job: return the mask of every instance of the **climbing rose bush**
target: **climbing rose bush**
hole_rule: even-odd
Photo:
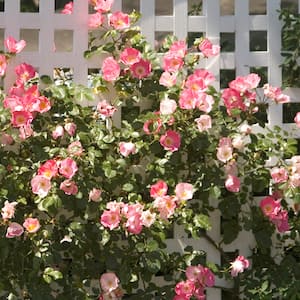
[[[26,42],[9,37],[5,41],[6,51],[0,54],[0,76],[5,76],[6,72],[15,72],[15,83],[5,93],[1,92],[0,204],[1,208],[0,233],[0,251],[1,265],[0,288],[1,297],[11,299],[93,299],[204,299],[211,288],[220,288],[219,278],[231,281],[233,288],[229,290],[229,298],[268,299],[273,295],[288,299],[300,292],[296,288],[299,277],[299,222],[298,218],[300,178],[300,159],[296,154],[296,143],[277,127],[266,127],[266,113],[269,106],[285,104],[290,99],[280,88],[261,83],[261,78],[256,74],[236,77],[222,92],[216,89],[216,74],[198,67],[198,61],[219,55],[220,47],[210,42],[208,38],[196,40],[190,48],[184,40],[168,37],[157,52],[151,48],[136,25],[138,13],[111,12],[113,1],[92,0],[90,4],[96,12],[90,16],[89,25],[92,29],[88,49],[84,54],[86,58],[102,53],[103,57],[98,66],[102,72],[90,75],[88,87],[75,84],[62,74],[59,82],[38,74],[33,66],[24,62],[13,69],[9,61],[26,46]],[[227,253],[224,248],[239,238],[242,231],[253,234],[253,240],[248,253]],[[222,263],[207,260],[207,253],[195,244],[194,240],[205,241],[222,259]],[[220,239],[215,240],[210,230],[217,226],[212,218],[216,213],[222,216]],[[73,6],[71,2],[66,4],[62,14],[72,14]],[[114,124],[121,115],[122,122],[118,127]],[[299,125],[298,113],[294,121]]]

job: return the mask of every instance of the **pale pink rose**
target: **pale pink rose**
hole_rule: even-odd
[[[135,154],[136,152],[136,147],[134,143],[130,142],[120,142],[119,145],[119,150],[121,154],[125,157],[129,156],[131,154]]]
[[[98,202],[99,202],[101,198],[102,190],[94,188],[89,192],[89,201]]]
[[[21,140],[24,140],[28,138],[33,135],[34,132],[30,124],[27,125],[19,127],[19,136]]]
[[[144,132],[149,135],[152,134],[157,134],[159,133],[162,126],[162,120],[159,118],[155,119],[152,119],[148,120],[144,123],[143,128]]]
[[[181,91],[179,101],[179,107],[182,109],[191,110],[195,108],[196,106],[197,101],[199,98],[199,94],[194,92],[190,89],[185,89]]]
[[[24,231],[23,227],[19,224],[15,222],[11,222],[13,223],[10,223],[7,229],[6,236],[6,238],[13,238],[19,236],[21,236],[22,235]]]
[[[159,213],[161,219],[166,220],[171,217],[174,213],[177,206],[177,201],[178,199],[174,196],[165,195],[165,196],[156,198],[153,203],[153,207],[157,209]]]
[[[15,206],[19,203],[15,202],[11,202],[5,201],[4,206],[1,211],[2,217],[4,219],[10,219],[14,217],[15,210]]]
[[[142,225],[149,228],[155,221],[156,219],[156,213],[151,213],[151,211],[149,210],[145,210],[147,211],[143,211],[141,217]]]
[[[4,76],[7,68],[7,60],[5,55],[4,54],[0,54],[0,76]]]
[[[134,48],[127,48],[123,50],[120,55],[120,61],[124,64],[128,66],[130,66],[134,64],[139,62],[141,60],[142,56],[142,55],[140,51]]]
[[[95,7],[94,8],[94,9],[102,13],[102,12],[106,12],[110,11],[112,6],[114,2],[114,0],[89,0],[90,4]]]
[[[19,53],[23,50],[26,45],[26,41],[22,40],[21,39],[18,43],[13,37],[9,36],[4,40],[5,47],[7,48],[10,53]]]
[[[289,182],[291,186],[295,188],[296,187],[300,187],[300,174],[298,173],[294,173],[296,174],[291,174],[289,178]]]
[[[74,136],[77,128],[76,124],[72,122],[68,122],[70,123],[66,123],[64,126],[65,131],[71,136]]]
[[[1,136],[0,141],[1,145],[7,146],[5,145],[11,145],[14,141],[13,137],[11,135],[4,133],[2,133]]]
[[[237,176],[238,172],[237,164],[235,160],[231,161],[227,162],[228,163],[224,166],[225,174],[228,175],[232,175]]]
[[[188,297],[188,299],[192,296],[195,290],[195,282],[191,280],[185,280],[187,281],[182,281],[177,283],[175,287],[175,292],[177,295],[181,295],[187,297]]]
[[[294,156],[291,158],[291,160],[292,164],[296,165],[294,164],[300,164],[300,156],[298,155]]]
[[[180,57],[184,58],[187,52],[187,45],[185,41],[183,40],[178,40],[180,41],[175,41],[171,46],[169,50],[170,53],[173,53]]]
[[[40,224],[38,219],[36,218],[26,218],[23,224],[23,227],[30,233],[34,233],[38,231],[40,227]]]
[[[33,121],[33,116],[30,112],[26,111],[13,111],[12,114],[11,122],[14,127],[20,127],[28,125]]]
[[[236,193],[240,191],[240,181],[238,177],[229,174],[225,182],[225,186],[228,191]]]
[[[73,2],[71,1],[67,3],[66,3],[62,11],[60,12],[63,14],[72,14],[73,10]]]
[[[58,168],[57,163],[55,160],[51,159],[47,161],[39,167],[37,174],[47,178],[50,179],[56,176],[57,176],[58,172]]]
[[[106,208],[112,211],[118,211],[116,212],[120,213],[120,211],[123,207],[125,204],[123,202],[111,201],[107,203]]]
[[[46,197],[51,188],[51,183],[50,179],[41,175],[37,175],[32,178],[31,183],[32,191],[33,193],[38,195],[42,198]]]
[[[198,279],[201,273],[202,269],[198,266],[188,266],[186,269],[186,277],[190,280],[196,282]]]
[[[212,109],[214,102],[214,98],[210,95],[207,94],[203,92],[199,92],[196,101],[196,107],[200,110],[206,113],[209,113]]]
[[[15,72],[18,78],[17,77],[16,83],[19,85],[21,85],[25,83],[29,80],[35,77],[36,71],[35,73],[35,68],[31,65],[24,63],[22,63],[15,68]]]
[[[65,194],[70,195],[76,195],[78,192],[78,187],[74,181],[68,179],[61,182],[60,187],[61,190],[64,191]]]
[[[96,28],[100,27],[103,23],[104,21],[104,17],[100,12],[96,12],[96,13],[89,15],[88,27],[91,28]]]
[[[102,214],[100,220],[101,224],[105,227],[107,227],[111,230],[112,230],[118,227],[120,223],[121,219],[120,211],[116,210],[105,210]]]
[[[65,177],[65,178],[70,179],[74,176],[78,169],[76,162],[72,159],[71,158],[67,158],[65,159],[60,161],[59,164],[59,173]]]
[[[174,53],[167,52],[164,56],[163,58],[162,67],[165,72],[167,72],[171,73],[179,71],[182,67],[184,63],[183,58],[179,56]]]
[[[279,202],[274,199],[274,198],[270,196],[266,196],[268,197],[263,198],[260,203],[260,207],[262,211],[265,216],[269,217],[273,214],[275,210],[280,208],[281,207]]]
[[[101,289],[105,292],[111,292],[118,288],[119,282],[119,280],[115,273],[111,272],[109,272],[101,275],[100,279],[100,283]]]
[[[243,149],[245,145],[245,140],[244,142],[243,136],[239,135],[237,135],[233,137],[232,142],[232,146],[237,149],[240,150],[242,150]]]
[[[108,57],[103,61],[102,65],[102,69],[103,79],[109,82],[111,82],[117,80],[120,74],[120,67],[117,61],[112,57]]]
[[[279,183],[286,182],[288,179],[288,171],[283,167],[277,168],[279,167],[275,167],[271,169],[270,172],[272,179],[274,182],[275,183]]]
[[[130,69],[133,77],[140,79],[147,77],[151,72],[151,63],[147,60],[141,59],[140,61],[130,66]]]
[[[245,75],[245,80],[249,86],[249,89],[253,89],[257,88],[261,80],[261,78],[258,74],[254,73],[251,73],[246,76]]]
[[[129,15],[120,11],[116,11],[118,12],[115,12],[109,16],[109,22],[112,27],[117,30],[121,30],[126,29],[130,27],[130,20]]]
[[[194,189],[192,184],[181,182],[183,183],[178,183],[175,188],[175,193],[177,198],[182,201],[189,200],[193,198]]]
[[[113,106],[109,104],[106,100],[105,100],[98,102],[97,108],[96,108],[98,113],[104,118],[108,117],[112,117],[115,112],[117,109]]]
[[[81,143],[79,142],[81,141],[75,141],[73,142],[68,146],[67,151],[69,155],[80,156],[83,152],[83,148]]]
[[[197,122],[197,127],[200,132],[207,131],[208,131],[208,129],[212,128],[212,121],[210,116],[208,115],[201,115],[200,117],[195,119],[196,124]]]
[[[290,96],[286,95],[282,93],[275,98],[275,102],[280,104],[289,103],[290,101]]]
[[[243,256],[238,256],[234,261],[230,263],[231,265],[231,276],[234,277],[235,277],[240,273],[245,272],[243,271],[249,267],[249,265],[250,265],[248,260]]]
[[[177,80],[177,75],[176,73],[172,74],[168,72],[166,72],[166,71],[162,73],[160,78],[159,81],[160,85],[162,85],[166,87],[171,87],[175,85]]]
[[[55,139],[56,139],[63,136],[64,134],[64,129],[61,125],[57,125],[55,129],[54,130],[53,132],[52,130],[52,138]]]
[[[216,45],[213,45],[206,37],[199,45],[199,49],[203,54],[206,57],[210,57],[218,55],[220,52],[220,46]]]
[[[161,197],[166,195],[168,190],[168,187],[166,182],[162,180],[160,180],[155,183],[156,184],[151,185],[150,190],[150,195],[152,198],[156,198]]]
[[[160,143],[163,147],[165,150],[173,152],[178,151],[180,147],[181,141],[181,139],[180,134],[175,131],[171,130],[167,130],[165,134],[160,137]]]
[[[247,135],[251,134],[252,130],[251,126],[245,123],[241,125],[239,129],[240,129],[240,132],[246,135]]]
[[[175,111],[177,107],[177,105],[176,101],[172,99],[166,98],[167,99],[163,99],[160,103],[160,114],[165,115],[173,114]]]
[[[233,151],[232,147],[227,145],[224,145],[217,148],[217,157],[221,162],[225,163],[232,159],[233,155]]]
[[[300,112],[297,112],[296,117],[295,115],[294,122],[296,123],[297,127],[300,127]]]

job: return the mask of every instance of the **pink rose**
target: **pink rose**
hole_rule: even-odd
[[[57,163],[55,160],[51,159],[47,161],[39,167],[37,174],[47,178],[50,179],[53,177],[57,176],[58,172],[58,168]]]
[[[116,60],[112,57],[108,57],[103,61],[102,65],[102,69],[103,79],[110,82],[117,80],[120,74],[120,67]]]
[[[23,224],[23,227],[30,233],[34,233],[38,231],[40,227],[40,224],[38,219],[36,218],[26,218]]]
[[[121,30],[126,29],[130,27],[130,20],[129,15],[120,11],[116,11],[118,12],[114,12],[111,16],[110,14],[109,21],[111,26],[115,28],[113,29]]]
[[[71,1],[67,3],[66,3],[62,11],[60,12],[63,14],[72,14],[73,10],[73,2]]]
[[[245,272],[243,271],[249,267],[249,261],[243,256],[238,256],[234,261],[230,263],[231,265],[231,276],[234,277],[235,277],[240,273]]]
[[[130,66],[130,69],[132,73],[132,76],[136,78],[141,79],[147,77],[151,72],[151,63],[147,60],[141,59],[140,61]]]
[[[160,140],[160,144],[165,148],[163,149],[173,152],[178,151],[179,147],[180,149],[181,139],[180,134],[172,130],[167,130],[165,134],[161,136]]]
[[[297,127],[300,127],[300,112],[297,112],[296,117],[295,115],[294,122],[296,123]]]
[[[18,43],[13,37],[9,36],[4,41],[5,46],[11,54],[12,53],[20,53],[26,45],[26,41],[22,40],[21,39]]]
[[[163,60],[162,67],[164,71],[171,73],[179,71],[182,67],[184,63],[183,58],[180,56],[176,55],[176,53],[172,53],[168,52],[164,55]]]
[[[11,122],[14,127],[20,127],[30,125],[33,120],[33,116],[30,112],[26,111],[22,110],[24,111],[13,111],[12,114]]]
[[[101,13],[97,12],[97,13],[89,15],[89,20],[88,24],[89,28],[96,28],[100,27],[103,23],[104,21],[104,17]]]
[[[100,282],[101,289],[105,292],[111,292],[118,288],[119,282],[119,280],[115,273],[111,272],[109,272],[101,275]]]
[[[102,191],[99,189],[93,188],[89,193],[89,201],[98,202],[99,202],[101,197]]]
[[[63,136],[64,134],[64,128],[60,125],[58,125],[52,133],[52,138],[55,139],[56,139]]]
[[[166,195],[168,190],[168,187],[166,182],[162,180],[160,180],[155,183],[156,184],[151,185],[150,190],[150,195],[152,198],[156,198],[161,197]]]
[[[120,211],[116,210],[105,210],[102,214],[100,220],[101,224],[105,227],[107,227],[111,230],[112,230],[118,227],[121,220]]]
[[[98,113],[104,118],[108,117],[112,117],[115,112],[117,109],[113,106],[109,104],[106,100],[105,100],[98,102],[97,108],[96,108]]]
[[[260,207],[262,211],[265,216],[269,217],[273,214],[275,210],[280,208],[281,207],[279,202],[274,200],[274,198],[270,196],[266,196],[268,197],[263,198],[260,203]]]
[[[130,66],[134,64],[139,62],[141,60],[142,56],[140,51],[134,48],[125,48],[120,55],[120,61],[124,64],[128,66]]]
[[[15,222],[11,222],[13,223],[10,223],[8,229],[7,227],[6,238],[13,238],[19,236],[21,236],[22,235],[24,231],[23,227],[19,224]]]
[[[36,73],[35,70],[35,68],[31,65],[24,63],[22,63],[15,68],[15,72],[18,77],[16,81],[17,85],[21,85],[25,83],[32,78],[34,78]]]
[[[184,58],[187,52],[187,45],[185,41],[183,40],[178,40],[180,41],[175,41],[171,46],[169,50],[170,53],[173,53],[180,57]]]
[[[166,220],[171,217],[174,213],[177,206],[177,201],[178,199],[174,196],[164,195],[166,196],[158,197],[156,198],[153,203],[153,207],[157,209],[160,215],[160,218],[164,220]]]
[[[188,298],[189,299],[193,294],[195,290],[195,282],[191,280],[185,280],[187,281],[182,281],[177,283],[175,287],[175,293],[178,295],[180,295]]]
[[[7,60],[5,55],[4,54],[0,54],[0,76],[4,76],[7,68]]]
[[[121,154],[125,157],[129,156],[131,154],[135,154],[136,152],[136,148],[134,143],[130,142],[120,142],[119,145],[119,150]]]
[[[76,162],[72,159],[71,158],[67,158],[59,162],[59,173],[65,177],[65,178],[69,179],[73,177],[77,171],[78,169]]]
[[[3,132],[1,135],[0,142],[1,144],[5,146],[7,145],[11,145],[14,141],[14,140],[12,136]]]
[[[51,188],[51,183],[50,179],[41,175],[37,175],[33,177],[31,181],[32,192],[35,194],[36,194],[42,198],[46,197]]]
[[[11,202],[5,201],[4,206],[1,211],[2,217],[4,219],[10,219],[14,217],[15,210],[15,206],[19,203],[15,202]]]
[[[141,221],[143,226],[148,227],[149,227],[155,222],[156,218],[156,213],[153,213],[149,210],[145,210],[147,211],[143,211],[141,217]]]
[[[78,187],[74,181],[68,179],[61,182],[60,187],[60,189],[64,191],[65,194],[70,195],[76,195],[78,192]]]
[[[101,12],[101,13],[110,11],[112,6],[114,2],[114,0],[89,0],[90,4],[93,6],[96,11]]]
[[[236,193],[239,192],[240,188],[240,181],[238,177],[229,174],[225,182],[225,186],[228,191]]]
[[[206,37],[199,45],[199,50],[203,53],[205,57],[210,57],[218,55],[220,52],[220,46],[216,45],[213,45]]]
[[[184,201],[189,200],[193,198],[194,189],[192,184],[181,182],[183,183],[178,183],[175,188],[175,192],[176,196],[179,200]]]
[[[144,132],[149,135],[152,134],[157,134],[159,133],[162,126],[162,120],[159,118],[155,119],[152,119],[148,120],[144,123],[143,128]]]

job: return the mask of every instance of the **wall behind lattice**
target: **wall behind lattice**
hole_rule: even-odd
[[[278,19],[278,12],[282,4],[292,3],[300,12],[300,0],[202,0],[115,0],[114,10],[123,10],[128,11],[132,8],[139,10],[142,15],[140,25],[149,42],[155,47],[167,33],[172,33],[180,39],[191,38],[203,35],[209,38],[215,43],[223,45],[223,50],[220,56],[201,63],[201,67],[207,67],[222,81],[215,86],[224,87],[227,81],[238,75],[245,75],[252,71],[261,72],[269,83],[277,86],[281,85],[282,74],[279,66],[282,61],[281,52],[281,25]],[[38,5],[37,12],[21,12],[21,0],[1,0],[0,5],[0,51],[3,46],[3,39],[10,35],[18,39],[23,38],[27,40],[28,45],[22,53],[12,60],[4,85],[7,89],[14,81],[13,67],[22,62],[26,62],[35,66],[40,74],[47,74],[53,77],[53,70],[57,68],[66,68],[72,70],[75,82],[87,85],[87,76],[90,69],[101,67],[101,58],[94,58],[88,61],[83,58],[83,53],[88,47],[88,16],[89,6],[87,0],[74,0],[74,11],[72,15],[63,15],[56,11],[56,0],[40,0]],[[188,245],[192,245],[196,249],[206,251],[207,260],[220,264],[222,255],[211,245],[204,240],[194,240],[188,237],[180,228],[176,228],[172,239],[168,239],[168,248],[177,251],[182,251]],[[254,244],[254,238],[247,232],[241,232],[238,239],[233,243],[225,247],[224,251],[233,252],[237,250],[245,256],[251,255],[250,249]],[[269,109],[268,119],[270,125],[279,125],[299,136],[293,124],[284,123],[282,116],[282,107],[273,105]],[[208,233],[217,243],[222,237],[220,227],[221,221],[219,212],[214,212],[212,219],[213,230]],[[217,300],[222,298],[222,291],[218,288],[212,288],[207,291],[208,300]],[[297,90],[290,88],[289,93],[293,102],[297,102]],[[218,281],[217,286],[231,286],[228,282]]]

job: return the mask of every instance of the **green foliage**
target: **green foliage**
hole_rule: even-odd
[[[21,139],[19,129],[11,120],[11,114],[1,100],[0,113],[1,140],[0,155],[0,208],[4,207],[6,201],[17,202],[14,216],[0,220],[0,296],[9,299],[44,299],[96,299],[103,291],[99,285],[101,275],[110,272],[117,274],[125,299],[173,299],[176,282],[185,279],[185,271],[188,266],[200,264],[209,268],[218,276],[227,278],[231,260],[224,252],[225,245],[236,241],[243,230],[253,233],[256,242],[251,257],[251,267],[236,279],[232,292],[237,298],[241,292],[249,299],[273,299],[274,294],[283,299],[299,299],[299,271],[300,251],[299,238],[300,222],[296,212],[299,201],[299,188],[287,183],[271,183],[270,167],[266,166],[266,161],[275,161],[274,165],[292,171],[284,159],[295,156],[295,141],[279,128],[267,128],[265,119],[259,115],[266,112],[268,105],[244,98],[247,104],[245,109],[237,107],[228,112],[218,91],[210,85],[204,92],[213,98],[212,108],[207,110],[178,108],[171,114],[159,114],[161,100],[169,98],[179,104],[184,81],[194,72],[200,58],[199,53],[186,53],[183,67],[177,72],[177,83],[169,88],[158,83],[162,73],[160,58],[134,25],[126,30],[107,29],[91,37],[89,48],[85,53],[86,58],[96,55],[111,55],[117,59],[126,46],[139,49],[144,59],[151,61],[152,70],[148,77],[139,79],[134,77],[124,64],[119,77],[112,82],[105,81],[102,74],[91,74],[91,87],[74,84],[64,74],[56,81],[47,76],[40,76],[40,93],[49,99],[51,107],[50,111],[35,114],[31,125],[34,133],[29,137]],[[71,157],[79,168],[72,178],[79,191],[69,194],[60,187],[65,178],[61,170],[51,180],[51,189],[43,196],[33,192],[32,182],[46,161],[53,160],[60,166],[62,160]],[[263,214],[258,204],[257,194],[263,195],[269,187],[283,193],[281,205],[289,214],[290,232],[278,234],[274,225]],[[134,206],[155,215],[153,224],[143,226],[140,232],[134,233],[128,224],[130,217],[125,214]],[[6,237],[8,227],[14,222],[21,224],[29,217],[38,218],[41,226],[36,232],[25,231],[22,235],[12,238]],[[120,128],[114,124],[115,117],[104,115],[99,107],[83,105],[88,101],[98,104],[104,97],[123,114]],[[192,248],[193,239],[201,239],[212,246],[224,259],[221,265],[208,261],[206,252]],[[122,204],[122,217],[119,224],[112,229],[105,225],[101,218],[111,205]],[[161,207],[154,205],[161,199],[150,197],[150,189],[159,180],[164,180],[168,187],[169,202]],[[176,131],[181,136],[181,146],[175,151],[164,149],[161,138],[168,130]],[[232,147],[232,156],[224,161],[217,154],[224,137],[232,142],[237,137],[242,139],[242,146]],[[236,174],[242,182],[239,191],[232,191],[224,184],[230,172]],[[186,199],[176,190],[180,182],[193,185],[193,196]],[[194,120],[208,114],[212,120],[212,127],[201,131]],[[60,125],[66,132],[66,124],[77,124],[74,134],[65,133],[57,138],[52,132]],[[217,241],[212,238],[211,230],[218,230],[211,215],[221,216],[221,237]],[[128,155],[121,153],[120,142],[133,143],[136,149]],[[83,151],[77,155],[68,148],[73,142],[80,142]],[[166,53],[177,38],[168,37],[161,48]],[[101,197],[91,199],[90,193],[95,188],[101,190]],[[4,133],[13,136],[13,145],[6,145]],[[244,132],[240,127],[249,124],[258,131]],[[173,211],[166,216],[163,209],[175,203]],[[147,134],[142,128],[148,121],[151,133]],[[25,88],[32,87],[38,81],[35,77]],[[134,12],[130,16],[134,24],[139,16]],[[172,243],[180,245],[174,251]],[[172,234],[179,228],[174,240]],[[156,283],[159,277],[164,284]]]

